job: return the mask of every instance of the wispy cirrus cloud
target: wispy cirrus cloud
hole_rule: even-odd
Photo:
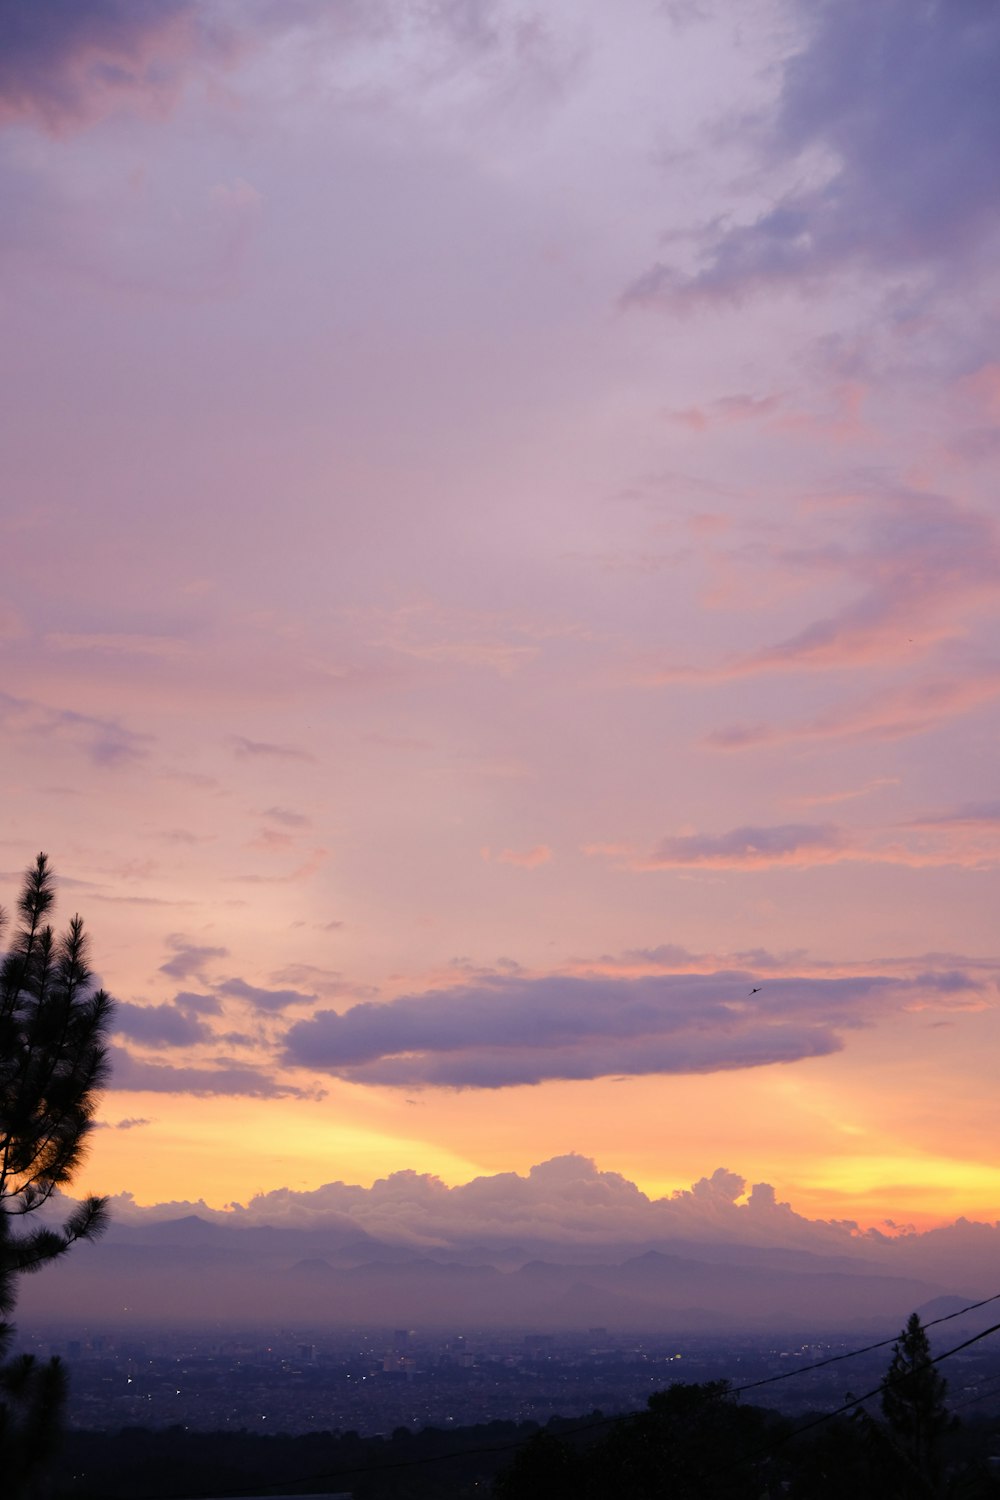
[[[130,730],[115,719],[103,718],[67,709],[56,708],[33,700],[16,697],[0,692],[0,725],[7,733],[25,738],[64,741],[83,754],[93,763],[104,768],[119,768],[147,758],[152,741],[150,736]]]
[[[233,735],[230,740],[234,753],[240,758],[253,758],[315,762],[315,756],[301,747],[290,745],[255,740],[241,735]]]
[[[736,680],[767,673],[826,670],[899,663],[935,644],[967,634],[974,610],[996,611],[998,600],[996,580],[1000,573],[1000,543],[993,518],[942,495],[901,490],[848,499],[846,506],[867,510],[866,533],[860,542],[782,548],[774,557],[775,566],[807,574],[852,580],[859,590],[848,603],[810,622],[784,639],[705,667],[665,663],[650,672],[652,682]]]
[[[271,806],[263,811],[262,817],[278,823],[283,827],[291,829],[300,829],[310,825],[311,819],[303,813],[290,809],[278,806]]]
[[[265,874],[258,872],[242,872],[232,875],[230,879],[243,884],[258,885],[295,883],[310,879],[323,867],[329,857],[329,850],[320,847],[314,849],[290,871],[282,874]]]
[[[844,704],[836,704],[808,719],[789,722],[736,723],[711,731],[703,738],[706,745],[722,751],[737,751],[802,741],[823,741],[854,738],[889,741],[934,731],[963,714],[971,713],[1000,697],[1000,666],[988,665],[956,675],[924,676]]]
[[[964,803],[953,809],[937,814],[929,814],[911,821],[909,826],[934,829],[945,828],[992,828],[1000,824],[1000,799],[986,801]]]
[[[492,861],[527,869],[534,869],[551,861],[553,856],[551,848],[544,843],[519,850],[505,847],[496,853],[487,845],[480,852],[484,861],[488,863]]]
[[[509,677],[538,658],[541,650],[540,641],[551,634],[561,634],[566,627],[545,624],[535,620],[522,620],[503,612],[454,608],[434,601],[423,601],[388,610],[353,611],[356,617],[368,630],[372,644],[403,656],[431,664],[489,670],[502,677]]]

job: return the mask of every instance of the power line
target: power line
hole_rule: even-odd
[[[784,1435],[774,1439],[754,1452],[739,1458],[712,1473],[709,1477],[716,1477],[754,1459],[766,1456],[787,1443],[851,1411],[856,1410],[895,1383],[903,1379],[905,1375],[884,1378],[874,1389],[859,1397],[852,1397],[833,1411],[825,1413]],[[934,1366],[1000,1330],[999,1322],[942,1353],[926,1361],[922,1368]],[[994,1301],[994,1297],[985,1301]]]
[[[736,1395],[821,1369],[832,1364],[885,1348],[896,1342],[898,1335],[863,1347],[828,1357],[810,1365],[802,1366],[732,1388],[730,1394]],[[994,1302],[1000,1299],[1000,1292],[921,1325],[926,1329],[934,1327]]]

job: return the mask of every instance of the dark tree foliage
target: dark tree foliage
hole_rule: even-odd
[[[605,1428],[597,1441],[583,1429],[584,1445],[543,1432],[529,1442],[493,1487],[498,1500],[602,1500],[618,1493],[632,1500],[751,1500],[766,1491],[769,1477],[769,1436],[784,1424],[762,1409],[740,1404],[730,1396],[727,1381],[699,1384],[678,1383],[649,1397],[647,1411],[619,1419]]]
[[[882,1411],[894,1443],[924,1482],[933,1487],[939,1478],[939,1459],[940,1439],[953,1422],[945,1406],[947,1384],[933,1363],[929,1341],[918,1314],[913,1312],[895,1345],[882,1392]]]
[[[87,943],[81,919],[75,915],[60,937],[46,921],[56,893],[47,857],[42,853],[26,874],[18,905],[19,923],[0,966],[0,1360],[7,1356],[14,1331],[9,1318],[14,1309],[19,1275],[36,1272],[66,1252],[78,1240],[95,1238],[105,1226],[106,1200],[91,1197],[82,1202],[58,1227],[34,1227],[26,1217],[43,1207],[57,1190],[70,1181],[82,1159],[98,1095],[107,1073],[105,1040],[113,1006],[105,991],[94,989],[87,963]],[[65,1376],[57,1359],[41,1364],[28,1355],[0,1364],[0,1464],[8,1496],[27,1492],[30,1475],[49,1454],[64,1400]]]

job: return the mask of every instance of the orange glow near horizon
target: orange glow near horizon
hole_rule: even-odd
[[[1000,951],[1000,510],[1000,324],[996,318],[995,81],[969,62],[1000,46],[1000,7],[841,5],[649,5],[225,5],[106,5],[12,5],[0,78],[0,191],[19,211],[2,251],[4,493],[0,508],[0,753],[3,765],[0,902],[13,909],[21,870],[43,848],[58,877],[57,927],[80,910],[101,981],[118,1000],[111,1082],[79,1187],[157,1201],[224,1203],[414,1169],[455,1185],[578,1153],[654,1196],[685,1191],[723,1167],[810,1217],[926,1223],[1000,1216]],[[917,122],[925,99],[960,100],[932,153]],[[878,60],[862,78],[838,62],[854,55]]]

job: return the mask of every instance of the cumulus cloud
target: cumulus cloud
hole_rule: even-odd
[[[786,1062],[832,1053],[843,1045],[842,1030],[865,1024],[878,1011],[945,994],[950,983],[931,970],[917,980],[870,973],[839,977],[773,977],[760,987],[751,971],[733,970],[708,973],[675,973],[626,978],[592,975],[480,975],[474,983],[405,996],[385,1004],[361,1003],[340,1014],[327,1009],[292,1025],[285,1036],[284,1061],[356,1082],[393,1087],[499,1088],[556,1079],[590,1079],[605,1076],[712,1072]]]
[[[434,1175],[407,1170],[396,1171],[365,1188],[338,1180],[307,1192],[283,1188],[256,1195],[247,1205],[231,1204],[223,1213],[200,1204],[169,1203],[141,1209],[127,1193],[113,1199],[113,1218],[132,1222],[170,1218],[191,1213],[231,1226],[266,1224],[306,1230],[317,1228],[354,1229],[388,1242],[435,1248],[557,1244],[567,1248],[662,1244],[695,1240],[826,1249],[864,1256],[892,1242],[860,1236],[852,1222],[811,1221],[795,1213],[766,1182],[749,1186],[742,1176],[722,1166],[687,1189],[652,1199],[622,1173],[599,1169],[593,1160],[573,1152],[538,1163],[526,1173],[500,1172],[450,1187]]]
[[[1000,225],[1000,193],[995,168],[995,144],[1000,132],[1000,95],[995,84],[1000,62],[1000,14],[991,0],[879,0],[798,0],[806,42],[786,63],[776,114],[763,144],[775,164],[798,162],[801,185],[781,195],[751,222],[712,227],[704,235],[702,268],[689,277],[663,261],[636,279],[625,298],[634,301],[671,301],[693,297],[733,297],[758,286],[791,281],[804,283],[854,265],[893,270],[970,260],[989,243]]]

